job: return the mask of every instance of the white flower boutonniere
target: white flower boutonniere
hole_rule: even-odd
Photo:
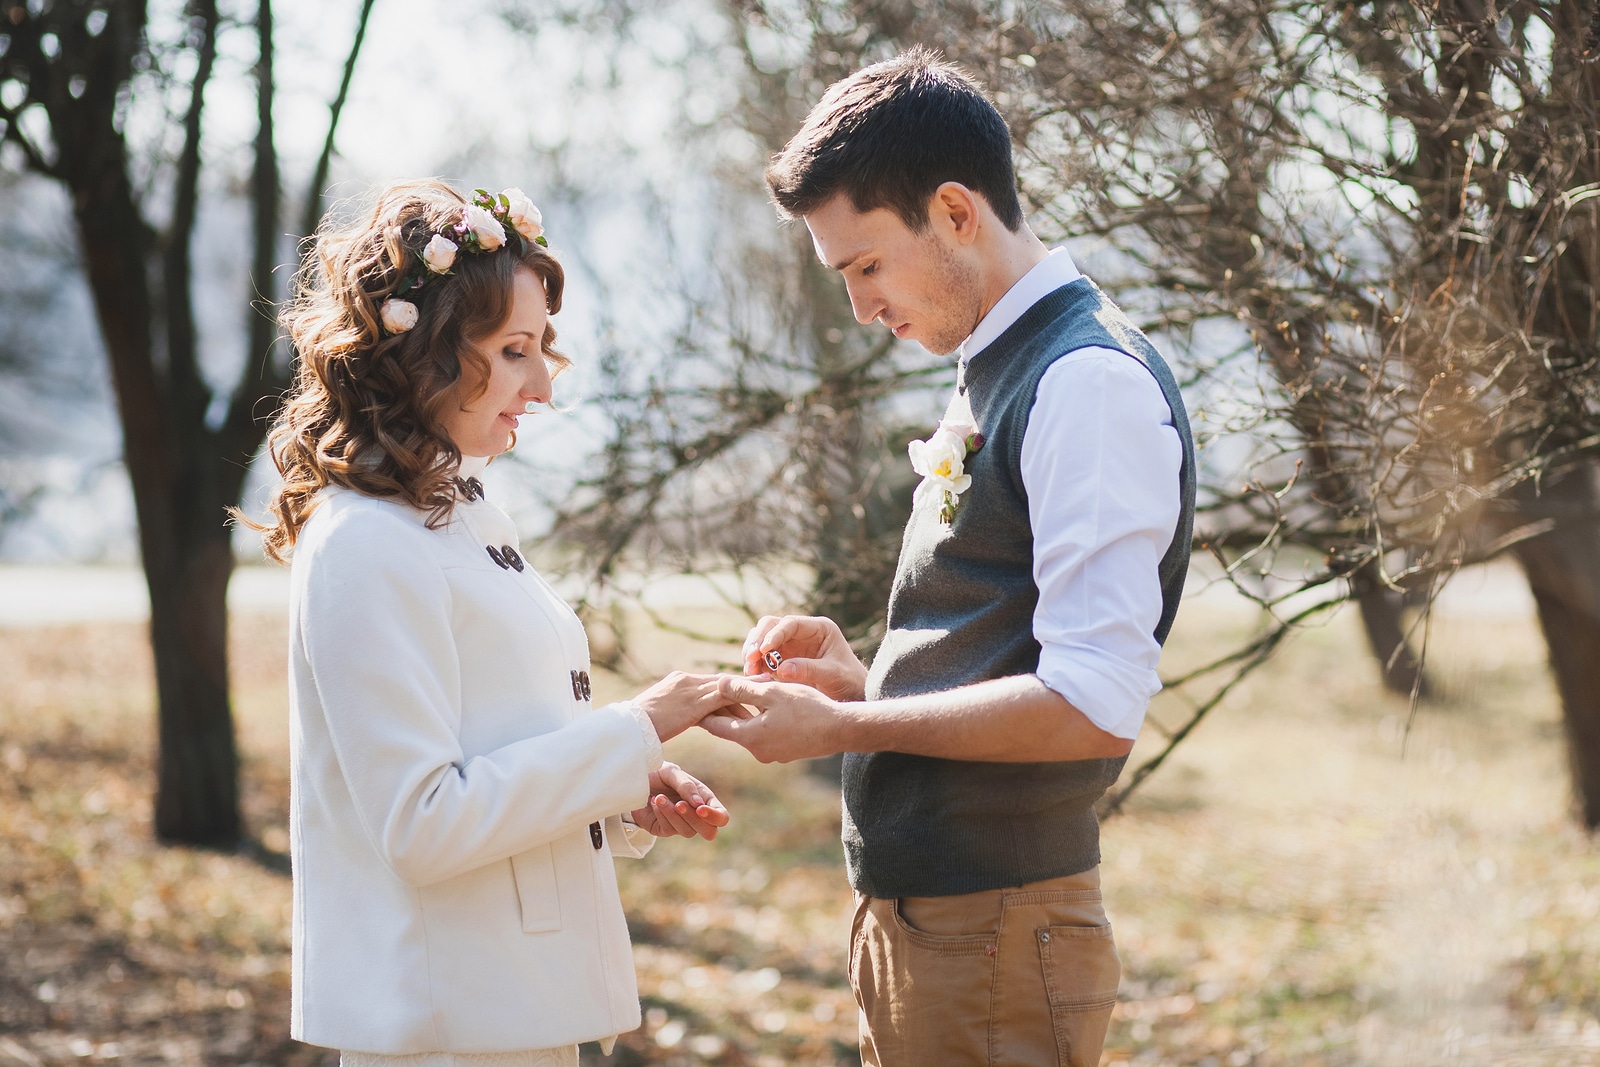
[[[944,420],[929,439],[911,441],[908,451],[914,471],[941,494],[940,521],[948,526],[952,522],[959,499],[970,487],[972,479],[964,470],[964,461],[968,455],[982,448],[984,437],[969,420]]]

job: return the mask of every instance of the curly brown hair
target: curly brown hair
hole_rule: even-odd
[[[391,184],[377,193],[372,210],[354,224],[325,220],[288,303],[278,316],[298,357],[295,383],[269,434],[268,448],[283,481],[268,504],[274,520],[262,526],[234,514],[262,532],[266,556],[284,562],[316,506],[316,494],[328,484],[404,501],[427,513],[430,528],[447,521],[456,497],[452,483],[462,455],[439,422],[447,404],[472,400],[451,394],[466,363],[475,367],[479,382],[488,382],[488,359],[474,344],[503,326],[511,311],[515,272],[527,268],[543,281],[549,314],[560,310],[565,275],[557,259],[539,245],[512,236],[498,251],[457,255],[451,274],[406,297],[420,308],[417,326],[399,334],[385,333],[379,311],[409,267],[414,269],[429,239],[458,222],[467,199],[441,180],[419,180]],[[540,348],[556,374],[570,362],[553,348],[556,332],[547,324]]]

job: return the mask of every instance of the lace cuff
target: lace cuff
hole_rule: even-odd
[[[663,746],[655,727],[648,715],[632,700],[620,701],[618,706],[632,715],[639,726],[646,745],[646,754],[647,770],[652,771],[659,769],[664,762]]]

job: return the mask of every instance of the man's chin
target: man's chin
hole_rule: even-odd
[[[915,340],[926,350],[932,354],[940,356],[947,356],[953,354],[960,346],[965,337],[952,339],[941,335],[927,338],[920,338],[916,337],[908,338]]]

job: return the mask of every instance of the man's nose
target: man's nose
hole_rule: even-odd
[[[859,323],[867,325],[877,320],[884,309],[884,304],[880,297],[868,287],[861,284],[847,282],[847,289],[854,316]]]

